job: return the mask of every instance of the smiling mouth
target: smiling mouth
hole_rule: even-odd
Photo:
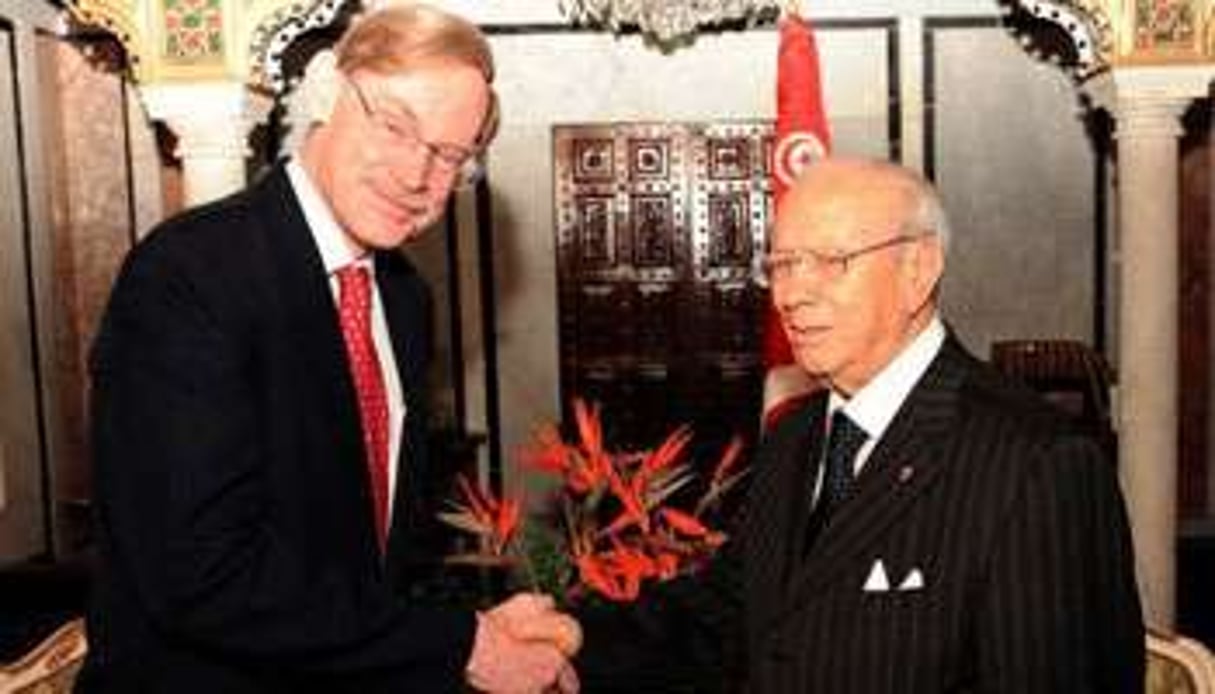
[[[824,337],[831,329],[827,326],[788,326],[787,331],[790,341],[795,344],[818,341]]]
[[[429,208],[425,202],[419,202],[407,201],[393,198],[377,190],[376,195],[379,205],[394,218],[403,222],[425,217]]]

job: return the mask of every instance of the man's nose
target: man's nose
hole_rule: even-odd
[[[432,178],[436,161],[436,153],[422,143],[410,149],[408,160],[400,167],[401,171],[398,175],[398,181],[406,187],[409,192],[419,192],[427,189]]]
[[[816,278],[812,273],[792,273],[788,276],[776,279],[771,284],[772,303],[783,313],[791,311],[801,304],[814,303],[820,292],[821,279]]]

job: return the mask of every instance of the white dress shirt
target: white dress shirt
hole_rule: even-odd
[[[865,431],[868,437],[854,459],[853,466],[854,477],[859,473],[876,445],[903,404],[912,389],[924,374],[937,355],[945,339],[945,330],[938,316],[934,315],[929,323],[910,343],[871,380],[847,399],[833,390],[829,396],[826,423],[830,422],[835,411],[842,408],[847,416]],[[820,464],[815,487],[815,498],[818,498],[824,472]]]
[[[368,268],[373,279],[375,271],[370,254],[359,254],[350,244],[327,202],[316,188],[306,171],[295,158],[286,163],[286,172],[324,265],[336,306],[340,300],[337,270],[352,264],[361,264]],[[402,388],[377,282],[371,284],[372,292],[371,325],[373,339],[387,393],[389,421],[388,482],[388,527],[390,527],[397,479],[397,464],[400,453],[401,437],[406,414]]]

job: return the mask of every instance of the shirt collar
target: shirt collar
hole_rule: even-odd
[[[938,316],[934,315],[929,324],[890,362],[870,381],[846,400],[834,391],[830,394],[828,409],[831,413],[842,407],[848,416],[866,432],[871,440],[879,440],[912,389],[927,370],[945,341],[945,329]]]
[[[293,157],[286,162],[286,172],[316,246],[320,254],[327,275],[331,275],[339,269],[358,261],[370,262],[365,260],[369,256],[356,254],[347,241],[345,233],[337,221],[329,205],[297,158]]]

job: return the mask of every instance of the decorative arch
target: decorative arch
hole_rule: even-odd
[[[1113,30],[1109,15],[1098,3],[1085,0],[1017,0],[1016,4],[1036,18],[1055,24],[1070,38],[1077,57],[1074,69],[1078,77],[1085,78],[1109,67],[1114,48]]]
[[[129,0],[72,0],[68,5],[71,12],[81,23],[99,27],[111,34],[120,42],[127,54],[130,68],[136,81],[143,79],[143,47],[146,42],[147,26],[141,27],[138,21],[141,17]]]
[[[1081,78],[1114,67],[1136,65],[1201,65],[1215,63],[1215,0],[1009,0],[1016,6],[1036,17],[1056,24],[1069,36],[1080,58],[1078,68]]]
[[[298,1],[266,13],[265,17],[254,30],[250,43],[250,76],[255,83],[280,94],[287,86],[284,74],[283,59],[285,52],[295,39],[310,30],[322,28],[332,23],[349,0],[311,0],[304,2]],[[273,0],[262,0],[262,5],[274,5]]]
[[[358,0],[247,0],[216,3],[185,3],[180,0],[68,0],[67,8],[79,22],[100,27],[117,38],[128,54],[133,77],[139,84],[225,82],[242,83],[260,91],[281,92],[285,86],[281,57],[291,42],[308,30],[323,27],[335,19],[344,6]]]

